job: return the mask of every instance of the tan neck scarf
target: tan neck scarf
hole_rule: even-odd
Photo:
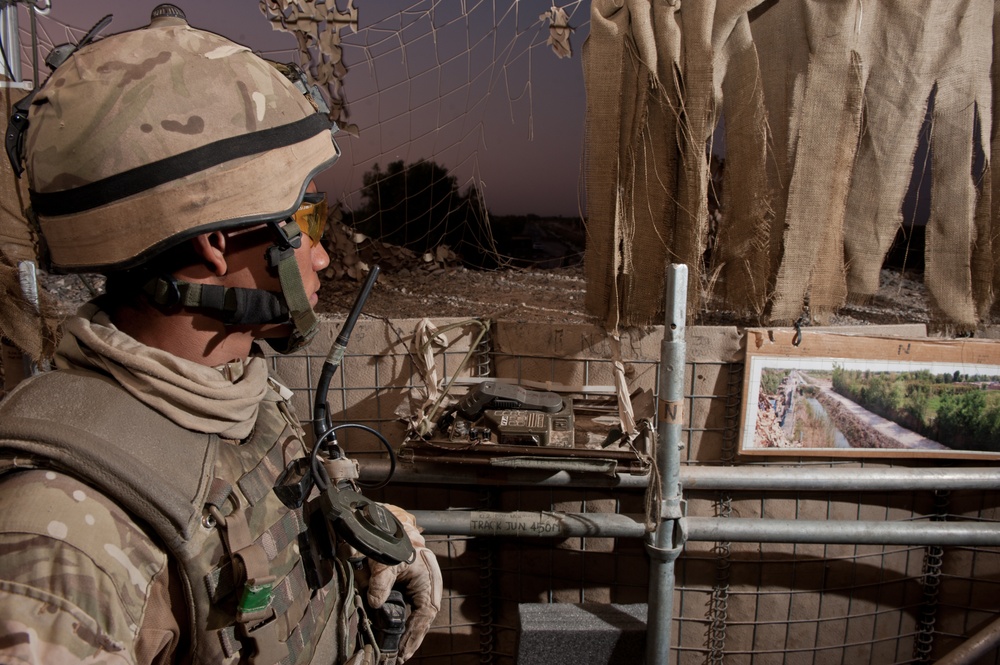
[[[243,439],[251,434],[260,403],[267,390],[267,371],[265,359],[260,355],[214,368],[182,359],[164,351],[144,345],[116,328],[105,313],[95,303],[88,303],[64,323],[64,334],[55,357],[55,364],[60,369],[85,369],[110,375],[128,392],[140,401],[182,427],[193,431],[216,434],[229,439]]]

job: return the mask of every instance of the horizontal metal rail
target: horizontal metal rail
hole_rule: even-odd
[[[987,490],[1000,488],[1000,467],[911,468],[907,467],[876,468],[820,467],[797,466],[787,467],[733,466],[729,467],[686,466],[681,468],[681,480],[685,490],[774,491],[890,491]]]
[[[691,517],[685,519],[688,540],[714,542],[744,542],[907,545],[1000,546],[1000,524],[962,521],[940,522],[908,521],[780,520],[768,519]]]
[[[971,637],[964,643],[937,661],[937,665],[965,665],[972,663],[994,651],[1000,643],[1000,619],[999,617]]]
[[[681,466],[680,479],[685,491],[926,491],[992,490],[1000,487],[1000,467],[909,468],[905,467],[879,468],[740,466],[721,467],[703,466]],[[513,469],[497,469],[446,464],[426,465],[399,464],[392,482],[421,484],[574,487],[646,489],[649,476],[624,473],[607,475]],[[389,470],[389,461],[378,459],[361,462],[361,480],[372,481],[384,479]]]
[[[1000,524],[962,521],[899,521],[791,520],[731,518],[687,517],[680,520],[679,528],[681,541],[905,545],[1000,546]],[[411,511],[427,535],[435,535],[545,537],[591,537],[636,538],[644,537],[647,531],[643,516],[609,513],[593,513],[462,511],[419,511]]]
[[[513,536],[536,537],[592,537],[637,538],[646,535],[646,528],[640,517],[617,513],[574,513],[517,511],[513,512],[452,510],[438,511],[410,510],[425,534],[439,535]]]

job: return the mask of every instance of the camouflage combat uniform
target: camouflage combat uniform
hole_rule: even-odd
[[[311,592],[299,547],[306,528],[300,510],[289,511],[271,490],[284,465],[303,454],[303,434],[287,402],[291,392],[267,377],[250,434],[240,441],[183,429],[141,402],[94,364],[90,369],[59,354],[60,369],[24,382],[0,404],[0,447],[8,468],[0,483],[0,663],[174,663],[191,649],[198,663],[333,663],[338,648],[343,655],[351,648],[346,635],[352,604],[342,602],[337,573]],[[129,353],[142,346],[121,332],[115,332],[116,346],[129,345]],[[322,633],[323,659],[311,660]],[[88,363],[96,352],[85,348]],[[246,364],[265,363],[259,356]]]
[[[25,381],[0,404],[0,663],[334,663],[349,655],[353,601],[350,568],[334,555],[321,519],[308,529],[301,511],[286,509],[271,488],[288,462],[303,455],[303,434],[289,408],[287,391],[267,377],[266,362],[259,356],[212,369],[142,344],[112,326],[107,316],[90,304],[65,323],[56,370]],[[298,224],[283,224],[299,212],[311,179],[338,160],[333,124],[311,88],[229,39],[189,26],[180,8],[162,4],[153,10],[149,26],[89,41],[94,31],[62,55],[47,81],[16,107],[8,127],[8,149],[15,172],[26,166],[32,210],[54,271],[103,273],[136,291],[119,297],[126,303],[139,299],[167,314],[186,307],[222,329],[285,325],[289,336],[267,342],[278,352],[290,352],[309,340],[318,326],[296,252],[303,241]],[[191,239],[260,225],[273,232],[270,247],[260,240],[259,264],[280,282],[280,292],[219,273],[208,283],[184,283],[158,260]],[[440,571],[429,553],[435,573],[425,623],[432,619],[440,604]],[[308,249],[314,269],[321,250]]]

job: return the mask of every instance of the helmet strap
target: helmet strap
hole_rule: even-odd
[[[318,329],[318,318],[311,306],[304,287],[294,251],[301,243],[301,232],[296,224],[290,223],[283,226],[276,222],[270,222],[277,232],[276,241],[265,253],[269,267],[277,269],[281,292],[193,283],[177,280],[173,275],[162,275],[149,280],[142,289],[154,304],[166,308],[177,306],[196,308],[216,313],[216,317],[228,326],[292,323],[295,329],[288,338],[266,340],[278,353],[290,353],[302,347],[310,341]]]
[[[289,322],[289,312],[281,294],[258,289],[200,284],[181,281],[169,274],[151,279],[142,289],[154,304],[164,308],[179,306],[208,310],[215,313],[217,318],[226,325],[247,325]]]
[[[282,294],[295,329],[291,336],[283,340],[269,339],[268,343],[279,353],[290,353],[308,344],[318,330],[318,318],[311,305],[303,284],[298,264],[294,254],[294,249],[300,246],[302,241],[301,231],[296,223],[290,222],[283,225],[271,221],[278,234],[279,240],[267,250],[267,259],[270,266],[277,268]]]

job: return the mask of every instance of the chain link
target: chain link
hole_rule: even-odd
[[[709,621],[706,644],[708,651],[706,662],[712,665],[722,664],[724,660],[727,632],[730,570],[731,566],[731,551],[729,542],[717,542],[711,551],[716,559],[715,579],[709,604]],[[742,365],[731,362],[728,366],[728,373],[725,400],[724,427],[721,454],[721,462],[727,466],[732,465],[736,458],[742,390]],[[729,518],[732,513],[732,496],[728,493],[720,493],[714,505],[716,518]]]
[[[914,646],[914,661],[921,664],[932,662],[931,655],[933,651],[937,613],[939,607],[940,587],[944,556],[944,548],[940,546],[927,546],[924,553],[922,576],[922,601],[917,623],[917,629]],[[950,491],[934,491],[934,508],[931,517],[931,521],[944,521],[947,517],[950,501]]]

